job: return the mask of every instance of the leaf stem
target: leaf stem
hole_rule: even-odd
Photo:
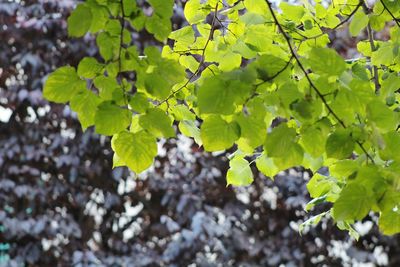
[[[379,95],[380,87],[378,69],[376,65],[372,65],[371,73],[373,76],[375,87],[375,93]],[[370,23],[368,23],[367,28],[368,36],[371,49],[372,52],[376,51],[377,49],[374,43],[373,31],[372,30]]]
[[[121,59],[123,44],[123,38],[125,26],[125,19],[124,4],[124,0],[120,0],[120,4],[122,15],[122,16],[120,19],[121,28],[120,37],[120,42],[118,54],[118,75],[120,75],[122,68],[122,64]],[[122,78],[121,80],[122,90],[124,100],[126,107],[128,104],[124,86],[123,85]]]

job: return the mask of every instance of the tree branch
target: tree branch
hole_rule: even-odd
[[[375,93],[379,95],[380,87],[378,70],[377,66],[373,65],[372,66],[371,73],[373,76],[375,87]],[[374,40],[372,28],[371,29],[370,23],[368,23],[367,28],[368,36],[371,49],[372,52],[376,51],[377,49],[374,43]]]
[[[311,79],[307,71],[301,62],[299,57],[292,44],[289,37],[278,20],[275,13],[269,0],[266,0],[268,6],[274,21],[286,41],[290,51],[292,55],[298,64],[300,68],[304,74],[311,87],[324,104],[328,111],[338,122],[343,128],[347,128],[345,124],[338,116],[329,105],[323,95],[315,85],[313,81]],[[368,153],[361,142],[360,141],[356,141],[356,142],[368,158],[374,163],[373,159]],[[358,7],[361,6],[360,4]]]
[[[121,59],[123,44],[123,38],[125,26],[125,18],[124,5],[123,0],[120,0],[120,4],[122,15],[122,16],[120,19],[121,28],[120,37],[120,41],[118,55],[118,75],[120,75],[122,68],[122,64]],[[127,97],[126,95],[125,88],[122,86],[122,91],[125,104],[126,105],[128,105]],[[122,84],[123,85],[122,81],[121,82],[121,86]]]
[[[206,42],[204,48],[200,49],[202,50],[201,59],[197,69],[196,70],[189,78],[185,83],[185,84],[180,87],[174,91],[166,98],[157,104],[157,106],[159,106],[164,103],[168,101],[170,99],[177,93],[187,86],[197,75],[199,72],[205,61],[205,52],[209,44],[209,43],[213,38],[215,23],[215,22],[218,18],[217,17],[219,3],[217,3],[214,9],[214,13],[211,24],[211,28]]]
[[[397,25],[399,28],[400,26],[400,24],[399,19],[397,19],[387,6],[384,2],[384,0],[379,1],[381,2],[384,8],[390,15],[393,19]]]
[[[259,86],[274,79],[287,69],[291,62],[294,57],[293,54],[288,61],[286,63],[284,67],[272,76],[255,85],[256,87],[260,87]]]
[[[335,26],[334,27],[324,31],[323,30],[320,26],[320,28],[323,32],[314,36],[308,37],[298,32],[296,28],[296,30],[295,32],[304,38],[308,40],[309,39],[315,39],[320,37],[327,33],[328,31],[332,31],[335,30],[350,20],[352,17],[358,10],[362,5],[363,3],[363,1],[360,1],[358,5],[355,8],[348,16]]]

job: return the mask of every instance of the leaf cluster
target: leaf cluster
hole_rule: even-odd
[[[207,151],[221,151],[233,148],[236,152],[232,155],[226,183],[238,186],[249,185],[253,180],[252,163],[267,176],[273,177],[281,171],[296,166],[307,168],[314,174],[307,187],[314,200],[307,206],[307,210],[322,202],[333,202],[333,207],[315,218],[316,223],[324,216],[331,216],[340,227],[354,233],[351,224],[373,212],[380,213],[379,226],[384,234],[393,234],[400,231],[399,190],[399,176],[400,160],[397,149],[400,145],[398,87],[399,82],[400,6],[399,1],[380,0],[372,7],[361,0],[337,0],[328,5],[317,0],[313,6],[307,1],[294,5],[282,2],[278,12],[269,1],[259,0],[188,0],[183,11],[188,25],[172,32],[170,20],[174,4],[172,0],[148,0],[145,8],[139,7],[135,0],[89,0],[77,6],[68,20],[68,34],[73,37],[80,37],[89,32],[95,36],[101,58],[84,57],[76,68],[69,66],[59,68],[49,76],[44,87],[44,95],[48,100],[58,103],[69,103],[78,116],[84,129],[93,125],[99,134],[111,136],[114,153],[114,166],[126,166],[138,173],[150,167],[157,152],[157,138],[174,138],[177,131],[192,138]],[[361,37],[356,46],[360,57],[356,59],[346,59],[330,46],[330,34],[348,23],[350,35]],[[165,44],[161,52],[157,47],[149,46],[142,51],[132,45],[132,33],[145,30]],[[390,29],[390,40],[375,40],[375,33]],[[322,176],[318,171],[327,166],[329,172]],[[173,45],[166,44],[167,38],[173,41]]]

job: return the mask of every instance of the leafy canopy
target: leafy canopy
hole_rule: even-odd
[[[318,223],[323,216],[331,216],[340,228],[349,230],[350,234],[356,235],[351,225],[372,212],[380,213],[379,226],[384,234],[400,233],[400,159],[398,151],[400,144],[399,121],[400,22],[400,1],[381,0],[370,6],[362,0],[339,0],[329,5],[317,0],[313,6],[307,0],[294,5],[283,2],[278,8],[264,0],[187,0],[184,9],[187,25],[173,31],[171,23],[174,2],[170,0],[146,0],[152,12],[147,12],[134,0],[88,0],[77,6],[68,19],[68,32],[71,37],[81,37],[90,32],[96,39],[100,56],[83,58],[77,67],[65,66],[56,70],[47,78],[43,93],[48,100],[58,103],[68,103],[77,114],[84,130],[93,125],[99,134],[112,136],[112,147],[114,151],[114,166],[127,166],[138,173],[150,167],[157,153],[157,138],[173,138],[177,131],[192,138],[207,151],[236,150],[235,155],[230,158],[230,168],[227,173],[227,184],[244,187],[253,181],[252,164],[271,179],[279,172],[294,166],[301,166],[315,173],[307,186],[313,200],[306,206],[307,211],[322,202],[332,202],[332,208],[308,220],[305,225]],[[329,46],[334,31],[347,26],[350,35],[356,37],[359,56],[355,59],[346,59]],[[131,33],[146,30],[164,45],[161,51],[155,46],[148,46],[142,52],[133,43]],[[375,40],[375,33],[390,30],[389,40]],[[324,173],[318,172],[323,166],[330,171]],[[173,46],[166,45],[166,39],[173,40]]]

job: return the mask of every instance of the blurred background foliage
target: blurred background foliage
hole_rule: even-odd
[[[51,104],[43,100],[41,91],[46,75],[57,67],[68,64],[75,66],[83,56],[98,56],[93,37],[87,35],[82,39],[67,39],[66,18],[76,4],[76,0],[0,0],[0,266],[400,266],[399,236],[387,237],[380,235],[371,217],[355,226],[362,236],[357,243],[326,220],[314,228],[306,228],[302,236],[298,231],[299,224],[313,215],[302,210],[309,199],[305,186],[310,174],[302,169],[294,169],[282,174],[273,182],[255,171],[255,182],[247,188],[226,187],[225,174],[228,164],[225,154],[210,154],[204,152],[187,138],[181,137],[159,144],[160,153],[154,167],[137,178],[125,168],[112,169],[112,156],[109,139],[95,134],[91,128],[83,133],[75,115],[68,106]],[[354,55],[354,41],[345,29],[331,37],[336,50],[348,56]],[[157,42],[144,32],[133,33],[133,37],[140,49]],[[173,22],[174,30],[182,26],[184,1],[176,1]]]

